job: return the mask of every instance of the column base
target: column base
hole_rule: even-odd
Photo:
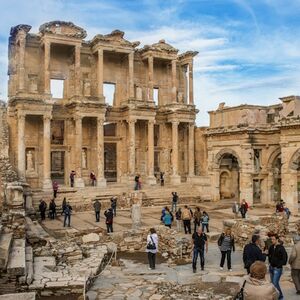
[[[106,179],[104,178],[101,178],[97,179],[97,187],[106,187],[107,186],[106,181]]]
[[[74,181],[74,187],[81,188],[85,187],[84,180],[81,178],[75,178]]]
[[[189,183],[197,183],[197,176],[193,175],[188,175],[187,180],[186,182]]]
[[[156,176],[155,178],[152,174],[152,176],[148,176],[146,179],[146,183],[149,185],[156,185],[157,183]]]
[[[52,190],[53,188],[52,182],[51,179],[44,179],[43,184],[43,190]]]
[[[170,178],[170,183],[174,185],[182,183],[181,182],[181,177],[178,175],[171,175]]]

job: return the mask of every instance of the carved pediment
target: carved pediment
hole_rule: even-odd
[[[131,42],[125,39],[124,38],[124,32],[119,30],[115,30],[108,34],[104,35],[100,34],[97,35],[93,38],[92,43],[93,44],[97,44],[97,43],[114,45],[119,46],[134,48],[138,46],[140,43],[139,41]]]
[[[87,35],[86,31],[82,28],[76,25],[71,22],[59,21],[52,21],[41,25],[39,29],[40,33],[45,34],[45,33],[65,36],[77,38],[84,39]]]
[[[163,52],[170,54],[176,54],[178,53],[178,49],[177,49],[170,45],[171,44],[166,43],[164,39],[163,39],[156,43],[155,43],[151,45],[145,45],[141,50],[142,54],[144,52],[150,51]]]

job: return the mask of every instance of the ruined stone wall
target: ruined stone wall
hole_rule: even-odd
[[[205,135],[204,135],[206,128],[207,127],[200,127],[195,129],[195,175],[207,175],[208,170],[207,151],[207,140]]]

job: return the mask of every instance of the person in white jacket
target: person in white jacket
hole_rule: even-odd
[[[154,270],[155,268],[156,253],[158,252],[158,236],[155,229],[154,228],[150,228],[150,232],[147,237],[147,243],[146,252],[148,253],[149,269]]]

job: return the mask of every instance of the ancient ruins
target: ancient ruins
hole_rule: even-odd
[[[162,206],[169,205],[172,191],[177,190],[182,204],[201,205],[216,212],[215,232],[210,235],[210,241],[214,240],[223,228],[222,218],[231,218],[231,211],[225,211],[234,200],[246,199],[252,207],[273,207],[277,200],[283,199],[295,217],[298,213],[300,154],[300,96],[280,97],[282,103],[270,106],[246,105],[228,107],[222,102],[215,111],[209,111],[210,123],[208,127],[196,127],[195,122],[198,111],[195,105],[193,87],[193,59],[198,53],[194,51],[181,53],[163,39],[151,45],[144,45],[126,40],[122,31],[115,30],[108,34],[99,34],[87,41],[87,31],[70,22],[54,21],[40,25],[39,32],[32,34],[30,25],[18,25],[11,28],[9,40],[8,100],[0,104],[0,294],[32,291],[44,296],[78,295],[90,287],[100,273],[113,276],[115,268],[105,274],[104,267],[118,251],[131,253],[143,251],[146,235],[150,225],[157,226],[162,243],[163,258],[171,265],[190,262],[191,241],[162,226],[151,214],[159,212]],[[61,217],[49,224],[38,223],[38,206],[41,198],[48,203],[53,196],[53,182],[57,182],[59,187],[56,202],[59,208],[65,196],[76,213],[89,213],[93,208],[93,200],[100,199],[103,210],[108,207],[112,196],[117,196],[124,223],[117,223],[120,231],[109,236],[101,226],[92,225],[85,214],[77,227],[61,230]],[[243,222],[225,222],[224,226],[232,226],[242,246],[260,223],[259,230],[267,231],[271,225],[285,235],[295,231],[295,223],[289,226],[280,218],[262,215],[258,218]],[[171,285],[167,282],[154,284],[146,275],[136,289],[125,280],[120,288],[131,289],[127,299],[177,299],[154,295],[161,293],[168,295]],[[204,299],[231,299],[236,287],[218,298],[208,291]],[[140,175],[142,183],[141,191],[133,191],[135,175]],[[199,300],[197,286],[184,289],[179,288],[180,293],[192,293]],[[90,172],[96,174],[96,186],[91,185]],[[113,297],[113,288],[98,296]],[[75,171],[74,187],[70,186],[70,174]],[[203,274],[202,282],[209,282],[210,274]],[[141,216],[141,205],[143,214],[151,211],[145,221]],[[225,282],[225,276],[218,277],[215,282]],[[160,186],[161,173],[164,177],[165,186]],[[113,299],[125,299],[117,293]],[[118,265],[118,270],[130,268]],[[287,244],[292,240],[287,235]]]

